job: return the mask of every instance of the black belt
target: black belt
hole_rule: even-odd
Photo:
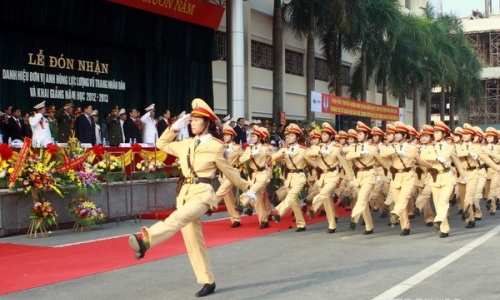
[[[472,166],[474,167],[464,168],[464,171],[471,171],[479,169],[479,167],[477,166]]]
[[[358,167],[354,166],[354,169],[356,172],[361,171],[367,171],[373,169],[373,166],[362,167]]]
[[[408,168],[400,169],[395,169],[394,167],[395,172],[393,173],[399,173],[410,172],[411,170],[411,169],[409,166]]]
[[[259,167],[255,169],[252,169],[253,172],[261,172],[265,170],[267,168],[265,167]]]
[[[488,169],[488,165],[484,164],[480,165],[480,168],[483,168],[487,170]]]
[[[193,177],[186,177],[184,180],[183,184],[194,184],[203,183],[210,184],[212,183],[212,179],[211,178]]]
[[[304,169],[289,169],[287,170],[291,173],[300,173],[304,171]]]
[[[338,171],[338,166],[334,166],[336,167],[332,167],[325,170],[323,170],[323,173]]]

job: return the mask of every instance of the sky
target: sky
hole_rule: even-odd
[[[460,17],[466,17],[471,15],[472,10],[478,10],[483,14],[485,10],[485,0],[442,0],[443,13],[453,13]],[[499,2],[500,0],[491,0],[492,4],[491,3],[492,9],[492,13],[496,14],[500,13]],[[439,0],[428,0],[437,9]]]

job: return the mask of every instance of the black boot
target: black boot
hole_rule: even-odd
[[[215,288],[216,288],[215,282],[211,284],[205,284],[200,291],[196,293],[196,297],[202,297],[206,296],[215,292]]]

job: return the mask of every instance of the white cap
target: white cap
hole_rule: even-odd
[[[34,106],[34,109],[40,109],[45,107],[45,100],[40,103]]]
[[[221,120],[224,122],[229,121],[231,118],[230,114],[228,115]]]
[[[98,110],[93,110],[91,114],[91,116],[98,116]]]
[[[155,104],[154,103],[152,104],[145,109],[146,112],[148,112],[155,109]]]
[[[258,119],[256,120],[255,121],[256,124],[261,124],[261,120]]]
[[[126,114],[126,112],[124,108],[122,108],[121,110],[120,108],[119,115]]]
[[[250,126],[250,122],[247,120],[245,120],[244,123],[244,125],[246,125]]]

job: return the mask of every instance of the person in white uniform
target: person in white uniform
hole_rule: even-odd
[[[147,144],[155,145],[156,142],[158,138],[157,127],[156,129],[155,110],[155,104],[152,104],[145,109],[146,113],[141,117],[141,122],[143,125],[143,142]]]
[[[34,106],[36,113],[29,117],[29,123],[31,127],[33,133],[32,138],[32,143],[33,147],[45,147],[52,142],[52,138],[49,125],[48,119],[44,117],[45,113],[45,101],[44,101]]]
[[[91,114],[92,119],[93,118],[95,126],[96,144],[103,144],[101,128],[99,121],[99,115],[98,110],[93,110]]]

